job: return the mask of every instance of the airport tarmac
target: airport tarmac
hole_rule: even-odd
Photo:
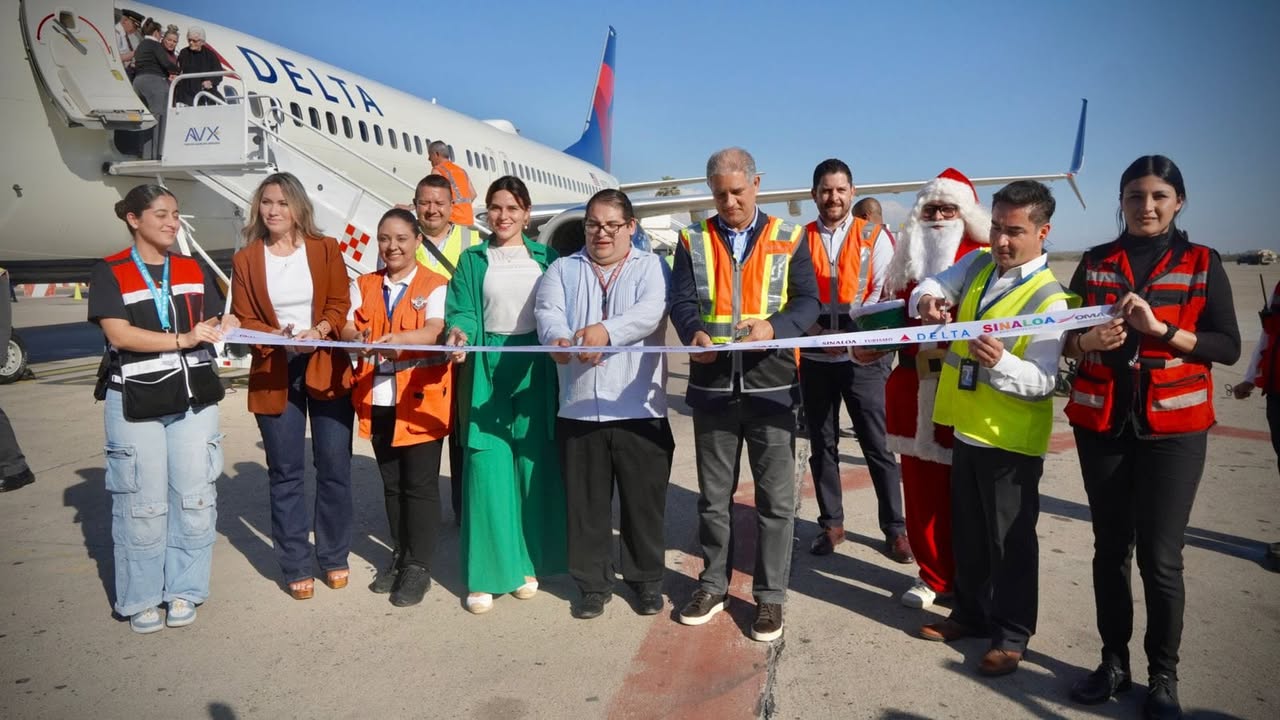
[[[1088,511],[1070,431],[1060,412],[1041,487],[1039,628],[1020,671],[1006,678],[984,679],[973,668],[987,645],[979,639],[944,645],[915,639],[914,631],[946,609],[912,610],[897,603],[915,573],[883,555],[873,492],[855,441],[843,439],[847,542],[822,559],[806,552],[817,525],[811,482],[803,477],[784,639],[767,645],[748,640],[753,523],[750,477],[742,478],[735,515],[739,542],[730,611],[701,627],[681,627],[672,616],[695,587],[698,560],[691,420],[682,399],[688,360],[673,356],[669,389],[677,448],[666,510],[668,612],[649,618],[631,611],[625,585],[600,619],[579,622],[568,614],[576,589],[567,577],[543,578],[542,591],[530,601],[501,596],[487,615],[472,616],[462,608],[455,527],[445,521],[433,569],[435,584],[420,606],[400,610],[364,588],[389,554],[380,485],[368,441],[356,440],[353,480],[357,518],[350,587],[336,592],[318,583],[314,600],[295,602],[282,590],[271,548],[266,476],[260,438],[241,388],[221,404],[226,471],[218,483],[218,532],[210,597],[193,626],[140,637],[111,614],[113,564],[108,496],[103,487],[101,407],[90,398],[100,337],[84,320],[85,303],[63,298],[25,299],[14,307],[15,323],[32,349],[35,379],[0,388],[0,404],[10,416],[38,482],[0,499],[0,718],[437,718],[799,718],[1138,717],[1146,687],[1143,603],[1136,571],[1135,689],[1109,704],[1091,708],[1070,704],[1067,688],[1099,661],[1090,575],[1091,541]],[[1222,385],[1239,381],[1259,332],[1260,272],[1268,292],[1280,278],[1280,268],[1229,266],[1245,349],[1239,364],[1216,370],[1218,420],[1186,540],[1187,607],[1179,692],[1190,717],[1280,718],[1280,576],[1265,565],[1266,545],[1280,540],[1280,487],[1260,396],[1243,402],[1222,397]],[[1075,263],[1053,263],[1065,281]]]

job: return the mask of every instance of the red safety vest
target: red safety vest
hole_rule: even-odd
[[[1267,343],[1263,348],[1254,384],[1266,394],[1280,392],[1280,282],[1275,287],[1268,307],[1259,313],[1263,330],[1267,336]]]
[[[1148,302],[1156,319],[1193,332],[1206,303],[1208,272],[1212,255],[1209,248],[1177,239],[1158,261],[1150,277],[1140,287],[1132,274],[1127,255],[1117,243],[1086,253],[1084,306],[1105,305],[1118,301],[1126,292],[1134,291]],[[1150,435],[1182,434],[1205,431],[1215,423],[1210,364],[1185,356],[1160,338],[1143,335],[1139,342],[1137,357],[1132,360],[1128,370],[1134,374],[1134,403],[1142,399],[1142,407],[1133,409],[1146,422]],[[1117,372],[1125,372],[1104,364],[1096,351],[1081,358],[1065,413],[1072,425],[1097,432],[1113,432]]]
[[[418,444],[440,439],[449,434],[452,420],[451,405],[451,376],[445,355],[441,353],[404,352],[394,361],[396,421],[392,444],[397,447]],[[371,338],[376,339],[390,333],[418,330],[426,324],[421,307],[433,290],[447,283],[443,277],[420,266],[395,307],[392,318],[388,318],[383,292],[384,270],[362,275],[357,280],[363,302],[355,311],[355,327],[359,332],[369,328]],[[356,370],[352,399],[359,421],[360,436],[367,438],[371,436],[372,394],[375,375],[385,373],[375,358],[362,358]]]

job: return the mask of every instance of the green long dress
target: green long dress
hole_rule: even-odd
[[[566,503],[554,433],[557,404],[557,375],[551,359],[543,353],[471,353],[459,374],[459,413],[454,432],[461,432],[464,446],[464,502],[460,548],[464,580],[469,592],[507,593],[525,584],[525,577],[559,574],[567,571]],[[464,250],[448,287],[445,326],[461,328],[471,344],[496,347],[537,344],[536,333],[509,336],[486,333],[483,326],[483,289],[488,263],[487,243]],[[524,238],[525,247],[544,271],[558,257],[552,249]]]

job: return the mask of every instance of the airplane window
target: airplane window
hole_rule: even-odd
[[[490,167],[487,156],[482,155],[481,158],[482,166],[486,171],[490,170]]]
[[[313,107],[309,107],[308,111],[311,126],[318,130],[321,128],[321,124],[319,112]]]
[[[447,145],[448,153],[448,157],[452,160],[454,159],[455,155],[452,145]]]
[[[381,126],[376,124],[373,126],[374,132],[375,142],[379,145],[383,145],[383,135]],[[394,138],[394,132],[392,132],[390,137]]]
[[[257,119],[263,119],[263,110],[262,101],[258,98],[257,93],[249,92],[248,95],[251,114]]]
[[[342,116],[342,124],[345,136],[349,139],[353,139],[354,137],[353,127],[350,118],[346,116]]]
[[[303,123],[303,114],[300,105],[295,102],[290,102],[290,113],[294,122],[295,126],[301,127]]]
[[[389,143],[392,149],[398,149],[396,132],[392,129],[388,128],[387,132],[388,138]]]
[[[423,149],[420,137],[415,135],[414,138],[414,146],[416,154],[423,155]]]
[[[403,148],[408,152],[412,152],[411,144],[409,136],[407,132],[402,132]]]
[[[489,162],[492,170],[496,172],[497,168],[497,164],[496,160],[490,155]]]
[[[510,174],[509,169],[508,161],[504,159],[503,162],[503,169],[504,175]]]
[[[331,112],[326,112],[326,120],[329,133],[336,136],[338,132],[336,120],[334,114]]]
[[[369,133],[367,125],[365,121],[362,120],[358,122],[359,133],[363,142],[369,142]]]
[[[466,150],[466,157],[468,165],[474,167],[472,160],[472,156],[470,150]]]

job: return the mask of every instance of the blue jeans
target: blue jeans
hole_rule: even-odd
[[[105,399],[106,468],[105,485],[111,496],[117,613],[125,617],[178,598],[201,604],[208,596],[216,517],[216,480],[222,472],[223,461],[218,406],[212,405],[143,421],[130,421],[123,417],[121,392],[109,390]]]
[[[305,435],[308,415],[311,422],[313,463],[316,473],[314,504],[315,553],[321,572],[347,568],[353,528],[353,502],[351,480],[351,467],[354,409],[349,396],[323,402],[309,396],[303,382],[308,355],[298,355],[290,359],[288,396],[284,412],[278,415],[256,414],[265,449],[270,489],[273,542],[286,584],[312,577],[309,537],[312,524],[305,500]]]

